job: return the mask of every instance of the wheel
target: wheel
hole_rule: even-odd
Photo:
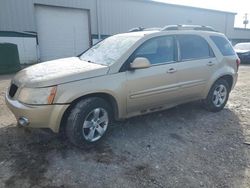
[[[96,97],[92,97],[79,101],[71,111],[67,119],[66,126],[66,136],[74,145],[78,146],[82,146],[91,145],[96,143],[102,139],[107,131],[109,125],[111,121],[112,115],[111,117],[112,111],[110,106],[104,99]]]
[[[211,88],[207,97],[203,102],[204,106],[208,111],[215,112],[221,111],[225,106],[227,102],[229,96],[230,90],[229,85],[227,81],[223,79],[220,79],[216,81]]]

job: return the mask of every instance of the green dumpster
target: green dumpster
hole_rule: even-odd
[[[20,70],[21,69],[19,57],[18,50],[18,48],[16,44],[8,43],[0,43],[0,74],[3,74],[14,73]]]

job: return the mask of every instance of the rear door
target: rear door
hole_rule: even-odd
[[[177,35],[177,40],[179,52],[179,61],[176,74],[177,74],[178,80],[180,84],[180,88],[181,100],[190,100],[194,99],[199,98],[203,95],[206,84],[210,78],[217,65],[217,61],[213,52],[207,41],[202,37],[198,35],[191,35],[185,34],[187,35]]]

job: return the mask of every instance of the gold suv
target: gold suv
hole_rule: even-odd
[[[112,121],[166,109],[190,101],[201,100],[207,110],[215,112],[222,110],[227,102],[230,92],[236,83],[240,61],[227,38],[222,34],[215,31],[211,27],[178,25],[176,26],[168,26],[162,29],[135,29],[128,33],[114,35],[98,43],[77,57],[54,60],[29,67],[16,74],[6,95],[7,104],[16,117],[19,125],[40,128],[49,128],[57,133],[64,130],[70,141],[78,145],[94,143],[100,140],[104,135]]]

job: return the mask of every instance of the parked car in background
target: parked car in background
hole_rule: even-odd
[[[237,80],[238,74],[239,60],[232,46],[225,35],[203,26],[179,26],[168,26],[161,29],[145,30],[141,28],[132,32],[114,35],[98,43],[78,57],[60,59],[32,66],[21,71],[13,78],[9,90],[6,94],[6,101],[9,107],[16,117],[19,125],[23,126],[41,128],[49,128],[55,132],[64,131],[71,142],[77,145],[83,145],[97,142],[104,136],[112,120],[124,119],[173,107],[180,104],[192,101],[201,100],[208,111],[217,112],[223,109],[227,102],[229,95]]]
[[[239,43],[235,45],[234,48],[242,63],[250,63],[250,43]]]

